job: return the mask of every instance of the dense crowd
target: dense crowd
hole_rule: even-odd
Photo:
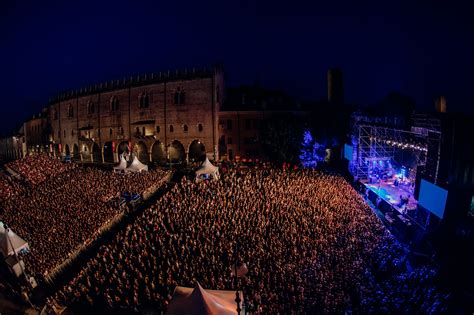
[[[15,160],[7,164],[6,166],[18,174],[28,183],[35,185],[40,183],[51,177],[53,177],[66,171],[74,168],[77,164],[69,163],[62,163],[60,160],[45,154],[35,154],[33,155],[27,155],[21,159]]]
[[[394,265],[392,254],[399,250],[397,243],[353,188],[341,176],[314,171],[290,171],[266,170],[242,172],[231,170],[217,181],[196,183],[183,180],[121,232],[108,244],[101,246],[96,256],[90,260],[77,276],[51,299],[50,303],[74,307],[92,307],[105,310],[152,308],[166,310],[176,285],[193,287],[196,280],[206,289],[235,289],[230,267],[235,261],[248,267],[249,273],[240,280],[247,310],[254,314],[287,314],[324,312],[328,313],[356,310],[363,312],[380,309],[383,304],[389,312],[401,311],[397,294],[410,294],[411,299],[427,309],[433,308],[439,297],[432,294],[433,299],[423,300],[424,289],[413,291],[413,286],[432,288],[427,282],[416,284],[411,276],[385,283],[379,276],[387,265]],[[235,243],[239,244],[238,254],[234,255]],[[400,288],[389,288],[390,284]]]
[[[31,250],[24,258],[29,271],[35,274],[45,275],[63,261],[81,245],[95,238],[100,228],[111,220],[122,211],[117,205],[109,201],[114,198],[119,198],[120,194],[124,192],[141,193],[149,187],[163,180],[166,172],[158,170],[143,173],[123,174],[118,174],[93,168],[73,167],[62,168],[63,172],[42,181],[34,175],[42,172],[29,173],[28,177],[31,182],[38,183],[33,187],[25,187],[24,191],[2,201],[0,212],[0,220],[8,224],[16,233],[27,241]],[[40,170],[44,165],[44,160],[40,159],[37,166],[35,160],[30,161],[32,168],[36,167]]]
[[[406,313],[441,314],[445,314],[448,312],[447,307],[450,294],[442,293],[435,288],[438,287],[437,267],[429,264],[429,263],[415,269],[407,270],[406,266],[403,262],[406,253],[394,238],[387,238],[376,250],[371,257],[364,274],[364,281],[360,287],[361,304],[362,309],[374,313],[380,312],[385,313],[389,313],[395,310],[402,310]]]
[[[6,174],[2,171],[0,171],[0,202],[1,200],[9,198],[22,192],[23,191],[23,187],[20,182],[10,176]]]

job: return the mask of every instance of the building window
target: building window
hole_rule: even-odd
[[[148,108],[149,106],[149,97],[148,93],[141,93],[139,97],[139,108]]]
[[[58,139],[61,137],[60,132],[58,129]]]
[[[74,129],[72,129],[71,132],[71,137],[74,137]]]
[[[232,130],[232,120],[228,119],[227,122],[227,130]]]
[[[124,135],[124,131],[123,127],[120,127],[120,135]]]
[[[160,126],[156,126],[156,133],[160,133]]]
[[[232,137],[228,137],[227,140],[227,144],[232,144],[233,142],[232,141]]]
[[[93,114],[95,109],[94,107],[94,103],[90,102],[88,102],[87,107],[87,111],[88,115],[89,115]]]
[[[183,127],[184,132],[188,132],[188,126],[185,124]]]
[[[117,111],[119,108],[119,102],[118,100],[114,95],[111,99],[111,111]]]
[[[53,108],[53,120],[58,120],[58,113],[56,109],[57,108]]]
[[[109,135],[112,136],[113,134],[113,130],[111,127],[109,130]]]
[[[64,130],[63,133],[64,137],[66,137],[66,130]]]
[[[169,131],[172,132],[174,132],[174,128],[173,125],[170,125],[169,127]]]
[[[74,109],[72,105],[70,104],[69,103],[68,110],[68,117],[74,117]]]
[[[174,104],[177,105],[184,105],[185,103],[185,92],[179,87],[178,87],[174,95]]]
[[[142,128],[142,135],[145,136],[146,134],[145,130],[146,132],[146,130],[144,126]]]
[[[202,124],[198,124],[198,131],[201,132],[203,131],[203,125]]]
[[[139,127],[136,127],[136,134],[139,135],[140,135],[140,132]]]

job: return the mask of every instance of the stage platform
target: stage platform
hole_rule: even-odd
[[[412,210],[417,208],[417,200],[414,199],[413,192],[410,188],[404,185],[395,186],[392,180],[385,181],[383,180],[379,183],[375,184],[371,184],[366,181],[361,181],[366,187],[372,191],[378,196],[385,201],[396,210],[401,213],[406,213],[407,210]],[[405,198],[409,201],[405,204],[401,206],[401,198]]]

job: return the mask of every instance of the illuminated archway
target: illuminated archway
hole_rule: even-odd
[[[177,140],[174,140],[169,148],[169,158],[172,164],[173,163],[180,163],[184,162],[186,157],[185,152],[184,145],[183,147],[182,143]]]
[[[97,162],[102,162],[101,153],[101,151],[99,145],[97,143],[93,143],[91,148],[92,158],[92,162],[99,163]]]
[[[110,141],[104,144],[103,150],[104,162],[109,163],[113,163],[114,161],[113,143]]]
[[[144,142],[140,141],[137,143],[136,143],[133,150],[140,162],[144,163],[148,163],[149,161],[149,157],[147,147]]]
[[[164,144],[157,140],[158,141],[155,141],[152,147],[151,157],[153,162],[158,163],[166,163],[167,158]]]
[[[125,152],[125,153],[129,153],[129,143],[126,141],[122,141],[117,147],[117,152],[120,160],[120,156]]]
[[[73,158],[75,161],[79,161],[81,160],[79,148],[77,144],[74,144],[73,147]]]
[[[206,153],[204,144],[198,140],[195,140],[190,144],[189,149],[188,157],[190,162],[200,162],[204,161],[206,157]]]

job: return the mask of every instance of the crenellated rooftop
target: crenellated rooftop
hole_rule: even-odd
[[[100,83],[74,90],[67,91],[60,93],[49,99],[48,104],[52,104],[60,101],[64,101],[83,96],[127,88],[174,81],[187,80],[212,77],[216,73],[222,72],[222,68],[218,66],[217,67],[205,68],[195,69],[197,68],[171,71],[171,70],[155,73],[151,73],[124,78],[120,80],[113,80]]]

